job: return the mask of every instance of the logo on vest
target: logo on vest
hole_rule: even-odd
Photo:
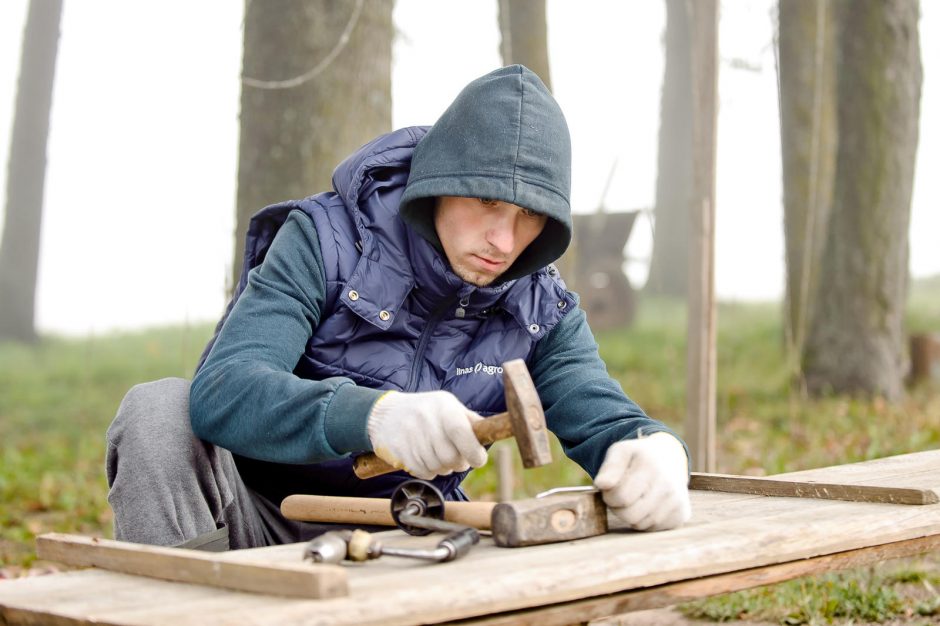
[[[457,376],[469,374],[480,373],[491,375],[500,375],[504,372],[502,366],[486,365],[479,361],[476,365],[464,368],[458,367],[456,369],[456,374]]]

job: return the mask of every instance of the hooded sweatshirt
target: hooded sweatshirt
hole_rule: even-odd
[[[334,191],[268,207],[255,216],[249,228],[243,274],[231,306],[194,379],[191,394],[191,417],[196,436],[232,451],[246,485],[275,502],[291,492],[384,496],[408,476],[402,473],[362,482],[351,473],[352,457],[372,448],[365,429],[372,406],[383,390],[418,391],[446,389],[483,416],[506,409],[499,364],[513,358],[525,358],[545,409],[547,422],[569,455],[594,476],[611,442],[668,428],[646,416],[608,375],[582,312],[549,262],[563,252],[570,238],[568,133],[561,112],[538,78],[520,65],[493,72],[469,84],[432,129],[409,128],[377,138],[346,159],[334,172]],[[549,215],[546,228],[496,285],[477,288],[452,273],[433,228],[433,196],[459,195],[500,199]],[[460,499],[459,475],[435,479],[445,496]]]
[[[569,131],[561,109],[537,75],[520,64],[499,69],[468,84],[415,149],[411,170],[401,207],[402,218],[440,250],[440,244],[433,223],[433,198],[439,196],[463,196],[495,199],[518,205],[548,216],[546,227],[501,278],[505,281],[526,275],[548,265],[561,257],[571,241],[570,180],[571,152]]]

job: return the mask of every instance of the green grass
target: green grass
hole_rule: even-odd
[[[74,340],[47,337],[35,349],[13,344],[0,344],[0,479],[0,565],[28,565],[34,560],[33,539],[38,533],[52,531],[110,534],[111,513],[107,503],[104,470],[105,432],[126,390],[135,383],[162,377],[189,375],[212,327],[156,329],[140,333]]]
[[[111,513],[107,504],[104,471],[105,432],[125,392],[135,383],[171,376],[189,377],[212,326],[176,327],[82,339],[45,338],[36,348],[0,343],[0,566],[27,567],[34,562],[33,541],[38,533],[53,531],[110,535]],[[893,406],[878,399],[838,396],[810,399],[791,389],[783,348],[779,305],[724,303],[718,309],[718,472],[766,474],[844,463],[940,446],[940,385],[913,388],[903,402]],[[783,623],[817,623],[875,621],[885,619],[940,620],[939,582],[940,558],[908,562],[901,574],[881,567],[801,580],[683,605],[684,612],[708,619],[767,619]],[[685,386],[685,309],[681,303],[645,298],[632,328],[596,334],[610,372],[648,413],[683,432]],[[590,482],[584,472],[557,452],[558,461],[549,467],[522,471],[517,457],[515,495],[521,498],[551,487]],[[913,284],[907,328],[917,332],[940,332],[940,282],[939,278]],[[474,498],[492,499],[497,489],[495,462],[468,478],[466,488]]]
[[[933,623],[940,615],[940,595],[936,592],[940,577],[936,573],[936,564],[915,562],[915,567],[933,569],[935,573],[929,573],[923,569],[911,569],[909,565],[883,564],[877,567],[797,579],[778,584],[688,603],[682,606],[683,613],[690,617],[719,622],[734,620],[771,621],[783,624],[806,624],[906,622],[917,624]]]

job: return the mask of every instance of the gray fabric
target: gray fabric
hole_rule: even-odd
[[[215,531],[227,527],[229,548],[236,549],[302,541],[323,531],[323,527],[290,521],[281,517],[277,506],[246,487],[239,475],[231,452],[196,439],[191,429],[189,415],[189,381],[177,377],[136,385],[126,395],[107,434],[106,472],[110,489],[108,498],[114,513],[115,539],[155,545],[178,546],[204,536],[221,539]]]
[[[224,526],[215,530],[198,536],[173,547],[211,552],[223,552],[230,549],[228,533],[228,528]]]

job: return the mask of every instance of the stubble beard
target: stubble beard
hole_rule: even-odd
[[[478,287],[486,287],[493,283],[498,277],[493,275],[485,274],[470,270],[464,267],[457,266],[452,268],[455,274],[464,281]]]
[[[457,264],[451,263],[452,269],[455,274],[464,281],[477,287],[487,287],[497,280],[501,274],[489,274],[475,270],[463,264]]]

